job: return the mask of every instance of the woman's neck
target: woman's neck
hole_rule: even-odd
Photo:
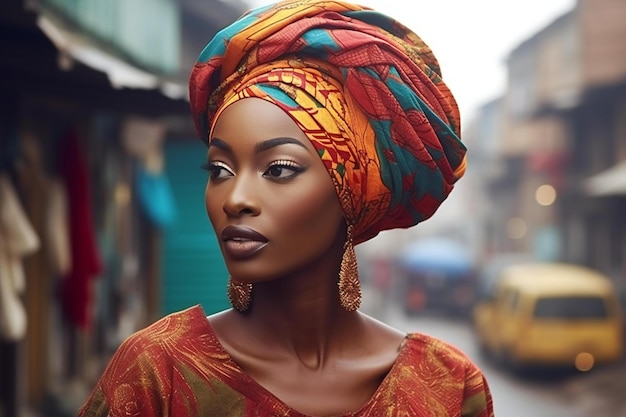
[[[253,292],[253,300],[250,312],[242,316],[244,325],[268,346],[285,353],[294,355],[308,368],[318,368],[323,366],[327,358],[335,352],[344,350],[357,335],[362,325],[362,315],[357,312],[348,312],[340,306],[337,293],[338,288],[335,280],[323,280],[310,277],[295,279],[274,281],[265,283],[255,284]]]

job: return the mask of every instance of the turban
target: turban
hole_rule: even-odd
[[[416,34],[395,20],[368,8],[341,1],[313,0],[286,0],[250,11],[232,24],[218,32],[200,54],[190,76],[190,103],[196,129],[202,139],[208,141],[216,118],[229,104],[247,97],[257,97],[276,104],[294,120],[316,148],[334,183],[347,223],[353,227],[354,243],[366,241],[384,230],[410,227],[432,216],[465,171],[466,149],[460,139],[460,118],[457,104],[441,77],[439,65],[431,50]]]

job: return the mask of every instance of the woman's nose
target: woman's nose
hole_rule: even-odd
[[[258,196],[258,185],[255,186],[255,174],[240,173],[240,174],[232,178],[228,181],[230,188],[226,196],[223,206],[224,211],[228,216],[238,217],[246,214],[251,215],[258,215],[260,212],[260,202]]]

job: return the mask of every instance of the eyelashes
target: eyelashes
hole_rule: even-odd
[[[232,169],[226,164],[220,161],[209,161],[202,164],[201,168],[209,172],[209,178],[212,180],[227,178],[227,177],[235,175]]]
[[[280,159],[269,163],[262,174],[263,177],[277,182],[283,182],[288,181],[296,177],[307,169],[307,168],[294,161],[286,159]],[[201,168],[209,172],[209,176],[211,180],[218,180],[236,176],[236,174],[232,168],[227,164],[221,161],[209,161],[202,164]]]
[[[287,181],[297,176],[306,170],[306,168],[301,166],[295,162],[290,160],[277,160],[269,164],[266,170],[263,175],[265,177],[270,178],[276,181]]]

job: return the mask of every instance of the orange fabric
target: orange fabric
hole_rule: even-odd
[[[292,409],[254,381],[236,364],[218,341],[201,307],[197,306],[184,311],[172,314],[128,338],[117,351],[87,402],[80,412],[79,417],[144,417],[187,416],[306,417],[301,413]],[[397,416],[426,417],[493,417],[491,394],[484,377],[474,364],[459,350],[441,341],[421,334],[414,333],[408,335],[391,370],[372,397],[360,410],[343,415],[347,417],[393,417]]]

